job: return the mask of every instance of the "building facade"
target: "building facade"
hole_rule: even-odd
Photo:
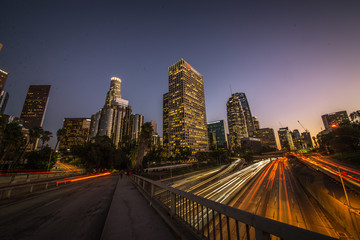
[[[254,129],[255,131],[259,129],[260,129],[260,124],[258,118],[255,116],[253,116]]]
[[[216,141],[214,143],[216,144],[217,148],[222,148],[226,149],[228,148],[228,144],[226,128],[224,120],[217,120],[219,121],[214,121],[207,124],[209,133],[209,142],[214,141]]]
[[[285,128],[280,128],[278,131],[279,138],[281,147],[282,150],[286,150],[291,151],[295,150],[295,147],[293,141],[292,136],[288,128],[289,127],[283,127]]]
[[[190,148],[193,155],[198,152],[205,152],[209,150],[208,143],[208,133],[207,128],[203,76],[188,63],[182,59],[168,68],[169,91],[164,96],[164,134],[166,134],[168,138],[168,143],[169,153],[174,154],[180,151],[181,148]],[[167,102],[167,114],[165,110],[166,100]],[[167,129],[165,122],[168,122]],[[166,137],[164,136],[164,142]]]
[[[4,91],[1,91],[0,94],[0,114],[3,114],[5,110],[9,97],[9,96],[8,92]]]
[[[166,152],[168,152],[169,138],[168,132],[169,130],[169,111],[168,107],[169,103],[168,93],[164,93],[166,94],[163,94],[163,146]]]
[[[34,127],[42,127],[47,106],[48,102],[49,94],[51,86],[49,85],[30,85],[26,97],[20,117],[22,121],[25,128],[30,129]]]
[[[231,147],[232,148],[241,146],[241,138],[245,138],[249,137],[248,130],[246,124],[245,112],[243,108],[240,100],[236,94],[232,94],[232,96],[228,99],[227,104],[227,117],[229,132],[229,143]]]
[[[0,69],[0,94],[4,89],[4,87],[6,83],[7,78],[9,74],[9,73],[5,71],[2,69]]]
[[[142,126],[144,123],[144,116],[143,116],[139,114],[132,114],[131,117],[131,129],[132,127],[131,134],[131,140],[134,144],[138,144],[139,143]]]
[[[264,152],[275,151],[277,150],[277,146],[276,142],[275,133],[273,129],[271,128],[262,128],[255,131],[255,134],[258,139],[260,139],[261,144]]]
[[[105,104],[103,108],[97,113],[91,116],[90,137],[101,136],[108,136],[112,141],[117,148],[125,135],[131,135],[131,116],[132,110],[127,100],[121,98],[121,79],[116,77],[112,77],[110,84],[110,89],[107,94]]]
[[[336,112],[322,115],[321,117],[325,128],[326,130],[330,130],[334,127],[335,127],[339,126],[342,122],[347,121],[349,121],[349,119],[348,115],[346,111],[338,111],[340,112]]]
[[[85,144],[89,139],[89,134],[91,119],[87,118],[65,118],[64,120],[63,127],[66,131],[65,135],[62,139],[60,143],[59,148],[61,150],[70,150],[72,146]]]

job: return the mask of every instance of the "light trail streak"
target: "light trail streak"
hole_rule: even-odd
[[[84,180],[93,178],[106,176],[112,174],[109,172],[105,172],[103,173],[95,174],[84,176],[79,177],[75,177],[67,178],[61,181],[55,182],[58,183],[71,182],[75,182]]]

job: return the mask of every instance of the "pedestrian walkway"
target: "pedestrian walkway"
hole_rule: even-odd
[[[118,179],[118,182],[104,227],[101,239],[103,240],[122,239],[146,239],[176,239],[176,238],[166,224],[139,192],[128,178],[125,176]]]

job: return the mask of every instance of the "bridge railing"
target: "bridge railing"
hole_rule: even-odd
[[[172,217],[182,222],[196,234],[199,238],[212,239],[255,239],[259,240],[268,239],[292,239],[296,240],[311,239],[318,239],[329,240],[334,238],[290,225],[260,216],[194,195],[190,193],[173,188],[165,184],[148,179],[137,175],[133,175],[132,179],[137,186],[154,201],[157,201],[168,213]]]

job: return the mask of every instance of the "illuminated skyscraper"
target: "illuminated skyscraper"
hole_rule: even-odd
[[[168,107],[169,103],[168,93],[165,93],[163,96],[163,146],[166,151],[168,151],[169,138],[168,134],[169,130],[169,111]]]
[[[257,129],[255,132],[256,138],[259,138],[261,142],[262,147],[264,152],[275,151],[277,150],[277,146],[276,141],[274,130],[271,128],[260,128],[262,129]]]
[[[259,129],[260,129],[260,124],[258,118],[255,116],[253,116],[253,120],[254,126],[255,131]]]
[[[41,127],[43,123],[44,118],[48,102],[48,99],[51,86],[49,85],[30,85],[20,117],[23,122],[23,126],[28,129],[35,127]]]
[[[330,130],[335,127],[336,127],[340,126],[338,125],[345,121],[349,121],[349,119],[348,115],[346,111],[338,111],[340,112],[328,113],[330,114],[325,114],[321,116],[323,121],[324,126],[326,130]]]
[[[143,116],[139,114],[132,114],[131,117],[131,129],[132,127],[131,135],[131,139],[133,143],[138,144],[139,142],[141,131],[142,126],[144,123],[144,116]]]
[[[131,130],[130,117],[132,111],[131,107],[128,103],[128,101],[121,98],[121,79],[116,77],[111,77],[110,89],[107,94],[105,104],[103,108],[96,114],[92,115],[91,120],[92,120],[91,124],[90,135],[91,137],[100,136],[108,136],[112,141],[117,148],[123,137],[123,136],[131,134]]]
[[[0,70],[0,94],[3,91],[7,78],[9,74],[9,73],[1,69]]]
[[[187,147],[191,149],[192,153],[208,151],[208,134],[206,120],[206,116],[204,88],[203,76],[184,60],[182,59],[168,68],[169,86],[169,92],[164,95],[164,145],[165,143],[167,133],[169,145],[169,152],[172,153],[179,151],[179,149]],[[168,112],[165,111],[166,101],[168,101]],[[168,127],[166,127],[166,121],[168,121]]]
[[[66,150],[71,149],[72,146],[78,145],[82,145],[88,140],[89,136],[89,131],[91,119],[87,118],[65,118],[64,121],[63,127],[66,131],[66,133],[60,143],[59,149]]]
[[[285,128],[280,128],[278,131],[279,138],[282,150],[286,150],[290,151],[295,150],[295,147],[293,141],[292,136],[288,128],[289,127],[283,127]]]
[[[3,114],[5,110],[7,102],[9,98],[9,94],[3,90],[9,73],[1,69],[0,70],[0,114]]]
[[[245,115],[240,101],[237,96],[233,94],[232,97],[229,98],[227,102],[227,116],[229,131],[229,143],[231,148],[236,147],[240,147],[241,145],[241,138],[245,138],[249,136],[247,131]]]

